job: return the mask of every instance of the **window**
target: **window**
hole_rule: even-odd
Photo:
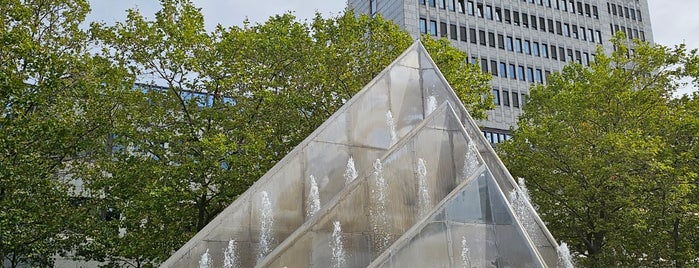
[[[595,42],[594,34],[594,30],[592,29],[588,29],[589,33],[589,41],[594,42]]]
[[[540,17],[539,20],[539,26],[540,30],[545,32],[546,30],[546,19],[542,17]]]
[[[518,108],[520,107],[518,94],[516,92],[512,92],[512,106]]]
[[[529,18],[527,14],[526,13],[522,13],[522,25],[525,27],[529,27]]]
[[[637,10],[637,17],[638,21],[642,21],[641,10]]]
[[[551,46],[551,58],[555,60],[557,59],[557,50],[556,46],[552,45]]]
[[[534,75],[533,68],[529,67],[527,67],[527,80],[530,82],[534,82]]]
[[[565,57],[565,48],[561,47],[559,47],[559,57],[560,61],[566,62]]]
[[[509,64],[509,74],[511,79],[515,79],[516,81],[516,76],[517,78],[515,71],[516,73],[515,69],[515,65],[513,64]]]
[[[570,25],[566,23],[564,25],[563,31],[564,29],[564,36],[566,37],[570,37]]]
[[[530,55],[531,55],[531,44],[529,40],[525,40],[524,43],[524,50],[525,54]]]
[[[591,17],[591,13],[590,4],[584,4],[585,10],[585,14],[587,17]]]
[[[502,62],[500,62],[499,65],[499,71],[500,77],[505,78],[507,78],[507,67],[506,63]]]
[[[636,20],[636,11],[632,8],[631,7],[630,14],[632,20]]]
[[[467,3],[467,7],[468,15],[469,15],[473,16],[474,14],[474,5],[472,1],[468,1]]]
[[[596,19],[599,19],[598,9],[597,6],[593,5],[592,8],[593,13],[593,17]]]
[[[562,35],[563,31],[562,33],[562,26],[561,22],[557,21],[556,22],[556,32],[558,35]]]
[[[486,36],[485,31],[481,30],[479,30],[479,40],[481,45],[485,46],[486,44]]]
[[[448,5],[449,11],[455,11],[455,0],[448,0]]]
[[[487,5],[486,8],[486,19],[493,20],[492,7],[493,6]]]
[[[583,63],[585,66],[589,66],[590,65],[590,61],[589,54],[586,52],[584,52],[583,55]]]
[[[487,73],[489,72],[488,65],[488,60],[486,59],[481,59],[481,69],[483,73]]]
[[[504,36],[502,34],[498,34],[498,48],[502,49],[506,49],[505,48]]]
[[[533,48],[532,46],[533,55],[538,57],[539,55],[540,57],[539,43],[535,42],[533,42]]]
[[[629,13],[629,9],[628,7],[624,7],[624,17],[626,18],[630,18]]]
[[[464,0],[457,0],[457,6],[458,4],[457,10],[458,12],[463,14],[465,13],[465,9]]]
[[[540,69],[536,69],[535,75],[536,74],[535,78],[537,83],[543,83],[542,70]]]
[[[534,29],[538,29],[537,24],[537,17],[535,15],[531,15],[531,20],[530,18],[531,23],[531,27]]]
[[[580,27],[580,38],[585,41],[587,41],[587,37],[586,30],[584,27]]]
[[[491,32],[488,32],[488,36],[489,44],[490,47],[494,47],[496,46],[495,41],[495,34]]]
[[[511,24],[511,17],[510,10],[506,9],[504,11],[504,15],[505,21],[507,24]]]
[[[450,26],[450,36],[452,40],[457,40],[457,26],[453,24],[448,25]]]
[[[433,20],[430,20],[430,34],[433,36],[437,36],[437,22]]]
[[[419,0],[419,4],[424,5],[426,4],[426,0]]]
[[[497,61],[493,60],[491,60],[490,63],[490,70],[493,76],[498,76],[498,65]]]
[[[520,65],[518,67],[518,74],[519,80],[524,81],[525,81],[524,67]]]
[[[436,6],[436,4],[435,0],[428,0],[429,4],[429,6],[434,7]]]
[[[500,96],[499,91],[498,89],[494,89],[493,88],[492,93],[494,97],[493,100],[495,105],[498,106],[500,105]]]
[[[522,53],[522,40],[520,38],[516,38],[515,43],[515,51],[519,53]]]
[[[545,58],[548,58],[548,48],[547,44],[543,43],[541,45],[541,56]]]
[[[501,99],[504,106],[510,106],[509,96],[509,92],[507,90],[503,90],[502,93],[502,99]]]
[[[578,39],[578,29],[576,25],[572,25],[572,28],[573,38]]]
[[[476,30],[472,28],[469,28],[469,34],[470,42],[474,44],[478,43],[477,42]]]
[[[495,9],[495,20],[498,21],[502,21],[502,12],[501,8],[497,7]]]
[[[515,25],[519,26],[520,25],[520,21],[519,12],[515,11],[513,12],[514,24]]]
[[[571,49],[567,49],[567,61],[569,62],[573,62],[574,58],[573,57],[573,50]]]
[[[611,4],[611,10],[613,15],[617,15],[616,5],[615,4]]]
[[[427,33],[427,24],[426,19],[422,18],[420,18],[419,21],[420,33],[425,34]]]
[[[579,15],[583,15],[583,6],[582,2],[576,2],[577,6],[577,12]]]
[[[445,9],[445,0],[438,0],[438,4],[439,8],[444,9]]]
[[[511,36],[507,36],[506,39],[506,49],[509,51],[513,51],[513,40]]]
[[[447,24],[444,22],[440,22],[440,31],[441,37],[446,37],[447,35]]]
[[[577,50],[575,52],[575,57],[577,62],[581,64],[583,64],[582,58],[581,56],[581,52]]]
[[[476,15],[479,17],[483,17],[483,4],[479,3],[477,3],[476,6]]]
[[[371,0],[369,1],[370,5],[370,13],[372,16],[376,14],[377,10],[377,0]]]
[[[554,23],[552,19],[549,19],[547,20],[548,24],[548,32],[553,33],[554,33]]]
[[[460,29],[460,40],[466,42],[467,40],[467,28],[462,26],[458,29]]]
[[[596,33],[597,43],[602,44],[602,41],[601,32],[597,30]],[[644,37],[643,40],[644,41],[645,41]]]

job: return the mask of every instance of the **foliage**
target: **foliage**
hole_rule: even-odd
[[[357,16],[349,11],[338,17],[325,19],[318,15],[311,22],[300,22],[290,14],[273,16],[266,23],[226,28],[219,26],[212,32],[206,32],[200,11],[188,0],[161,0],[162,7],[153,20],[148,20],[135,10],[127,10],[127,20],[112,26],[93,24],[90,33],[103,49],[101,55],[129,71],[128,79],[140,82],[131,92],[123,92],[111,99],[120,109],[112,115],[109,132],[101,147],[109,149],[91,152],[91,161],[80,163],[81,175],[99,210],[115,212],[90,223],[92,242],[84,244],[79,253],[89,259],[104,261],[109,265],[141,267],[157,265],[202,228],[375,76],[412,43],[410,36],[392,23],[379,17]],[[492,104],[487,83],[489,76],[481,73],[476,67],[465,64],[466,55],[444,41],[431,40],[424,40],[426,46],[473,113],[482,117]]]
[[[552,75],[548,84],[535,86],[513,133],[513,139],[498,146],[501,155],[513,175],[527,178],[533,201],[539,206],[539,212],[555,237],[568,243],[579,258],[579,263],[587,267],[638,266],[695,266],[698,258],[696,229],[699,222],[697,198],[697,118],[696,95],[692,98],[672,99],[672,93],[679,85],[679,79],[695,68],[696,54],[685,50],[683,45],[673,49],[636,42],[632,54],[623,42],[624,38],[618,36],[613,39],[616,51],[608,56],[599,48],[594,62],[587,69],[575,63],[565,67],[562,73]]]

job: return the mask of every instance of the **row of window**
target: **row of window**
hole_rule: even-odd
[[[514,91],[510,92],[509,90],[505,89],[500,90],[500,89],[495,88],[491,91],[494,97],[494,104],[497,106],[502,106],[519,108],[525,104],[527,95],[522,93],[522,94]]]
[[[443,37],[449,36],[452,40],[459,40],[466,42],[470,39],[471,43],[485,46],[496,47],[505,50],[555,60],[559,60],[565,62],[570,62],[575,61],[588,67],[590,62],[594,58],[594,54],[565,48],[520,38],[514,38],[511,36],[507,36],[473,28],[467,28],[462,26],[458,27],[458,34],[457,31],[457,26],[453,24],[449,24],[449,29],[447,32],[447,23],[440,22],[440,35]],[[437,22],[430,19],[430,34],[436,36],[437,34]],[[420,22],[420,29],[423,34],[427,32],[427,20],[421,17]],[[584,38],[595,37],[591,31],[590,35],[584,34]],[[597,39],[601,39],[601,33],[597,32]],[[588,31],[581,27],[580,33]]]
[[[642,20],[641,10],[636,10],[632,8],[621,6],[623,5],[618,5],[611,3],[607,3],[608,13],[612,15],[618,16],[624,18],[630,19],[641,22]]]
[[[641,39],[642,41],[646,41],[645,36],[645,34],[643,30],[638,31],[640,30],[633,28],[627,28],[623,26],[620,26],[616,24],[610,24],[610,30],[613,36],[616,32],[621,31],[625,33],[628,39]]]
[[[501,17],[500,7],[495,7],[495,13],[493,13],[493,7],[490,5],[485,5],[482,3],[474,3],[474,1],[456,0],[419,0],[419,4],[424,5],[428,5],[431,7],[437,7],[464,14],[481,17],[485,16],[486,19],[493,20],[494,18],[499,21]],[[592,5],[578,1],[576,2],[572,0],[521,0],[525,2],[535,3],[539,5],[564,11],[598,19],[599,19],[598,7],[596,5]],[[509,15],[509,10],[505,9],[505,14]]]
[[[575,39],[602,44],[601,31],[580,26],[542,17],[534,15],[530,15],[516,11],[511,12],[506,8],[504,11],[504,19],[507,24],[521,25],[523,27],[550,33]],[[422,33],[427,33],[426,19],[420,18],[420,29]],[[430,34],[437,36],[436,22],[430,21]],[[446,37],[446,24],[442,22],[442,28],[441,35]],[[452,39],[456,40],[456,26],[452,26]],[[497,21],[501,21],[500,12],[500,8],[496,8],[496,15]],[[488,5],[486,10],[491,10]],[[487,18],[490,13],[486,12]]]
[[[500,62],[493,60],[489,60],[486,58],[480,58],[480,64],[481,70],[486,73],[490,73],[494,76],[516,80],[540,83],[544,83],[548,78],[550,71],[532,67],[526,67],[522,65],[517,65],[512,63]],[[478,64],[477,59],[473,56],[471,60],[473,64]]]
[[[498,132],[486,131],[482,131],[483,134],[486,139],[487,140],[492,144],[496,144],[511,139],[511,135],[503,133]]]

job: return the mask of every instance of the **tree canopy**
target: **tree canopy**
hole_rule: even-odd
[[[14,267],[22,263],[49,267],[54,255],[69,253],[84,259],[101,261],[108,266],[148,267],[158,265],[206,224],[408,47],[413,39],[393,23],[378,16],[360,16],[348,11],[332,19],[319,16],[303,23],[290,14],[277,15],[262,23],[205,30],[202,12],[188,0],[160,0],[162,9],[150,20],[135,10],[128,10],[126,20],[112,25],[93,23],[86,28],[85,16],[90,10],[85,0],[61,0],[57,1],[10,1],[0,7],[2,13],[0,95],[4,109],[0,115],[0,256]],[[482,118],[493,105],[488,83],[490,77],[468,63],[466,55],[450,45],[448,41],[428,38],[422,41],[474,117]]]
[[[676,99],[671,95],[681,85],[683,76],[696,78],[697,51],[687,51],[683,45],[673,49],[635,41],[630,49],[622,35],[613,39],[615,50],[610,56],[598,49],[596,58],[589,68],[576,64],[567,65],[561,73],[552,75],[547,84],[534,86],[511,140],[498,145],[501,156],[513,175],[525,178],[534,203],[538,205],[540,215],[556,238],[569,244],[580,265],[589,267],[696,266],[699,255],[697,230],[699,221],[697,146],[698,142],[697,94]]]

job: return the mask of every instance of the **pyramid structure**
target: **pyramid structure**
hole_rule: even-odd
[[[236,200],[165,262],[162,267],[412,267],[464,267],[466,261],[472,266],[555,267],[557,262],[556,243],[527,200],[514,211],[509,193],[518,190],[518,186],[479,130],[420,42],[416,42]],[[419,261],[430,260],[426,265],[418,265]],[[462,259],[461,251],[469,252]]]

